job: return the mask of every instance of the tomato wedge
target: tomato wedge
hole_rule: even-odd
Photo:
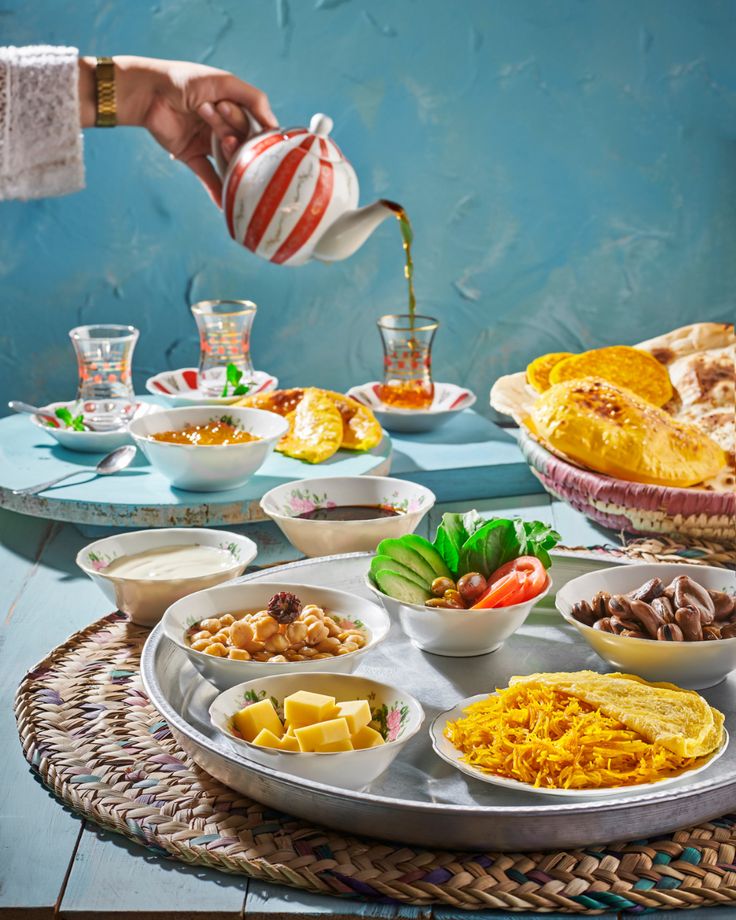
[[[531,599],[541,593],[547,580],[547,573],[541,561],[533,556],[522,556],[503,565],[489,577],[489,588],[473,608],[482,609],[512,606]]]

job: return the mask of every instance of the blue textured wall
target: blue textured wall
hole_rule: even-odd
[[[131,53],[195,59],[233,70],[266,90],[283,124],[305,124],[315,110],[335,118],[335,138],[355,164],[364,203],[384,194],[405,203],[415,225],[419,308],[443,321],[434,357],[437,377],[473,386],[485,407],[490,381],[542,351],[631,342],[697,319],[732,319],[736,277],[736,3],[725,0],[279,0],[75,0],[4,0],[0,29],[2,43],[52,42],[76,45],[86,53]],[[351,261],[286,269],[265,264],[230,242],[224,223],[194,179],[139,130],[87,131],[88,189],[74,196],[38,203],[0,203],[0,293],[2,301],[0,392],[39,401],[71,396],[76,372],[66,331],[78,322],[132,322],[142,330],[134,367],[138,386],[155,370],[196,363],[197,344],[188,304],[203,297],[253,298],[260,306],[253,339],[256,364],[279,375],[284,384],[318,384],[339,388],[376,376],[380,363],[375,318],[406,305],[398,227],[386,222]]]

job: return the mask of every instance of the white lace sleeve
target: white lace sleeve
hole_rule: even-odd
[[[78,52],[75,48],[40,46],[14,47],[0,47],[0,199],[17,198],[25,199],[67,194],[84,188],[83,142],[80,127],[78,89]]]

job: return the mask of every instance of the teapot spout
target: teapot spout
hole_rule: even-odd
[[[331,224],[322,236],[312,254],[314,258],[324,262],[334,262],[349,257],[359,248],[383,220],[390,216],[395,216],[403,210],[399,204],[381,199],[372,204],[346,212]]]

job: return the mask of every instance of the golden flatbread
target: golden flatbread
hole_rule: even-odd
[[[662,406],[671,399],[673,391],[667,370],[651,355],[638,349],[627,346],[610,346],[589,351],[563,359],[554,365],[549,372],[549,382],[553,384],[589,377],[597,377],[631,390],[642,398],[656,406]]]
[[[554,352],[539,356],[528,365],[526,371],[527,382],[538,392],[541,393],[547,390],[550,386],[550,373],[557,364],[564,359],[574,355],[569,352]]]
[[[625,480],[674,487],[693,486],[714,475],[727,462],[723,450],[699,428],[675,420],[663,410],[649,403],[630,391],[598,378],[588,377],[555,384],[537,399],[526,422],[532,434],[574,461],[599,472]]]

